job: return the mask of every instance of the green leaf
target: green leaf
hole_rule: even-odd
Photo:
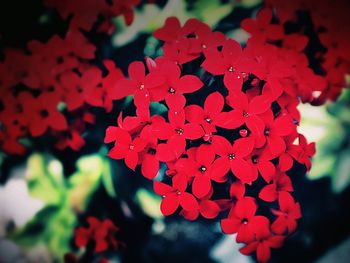
[[[216,25],[220,20],[226,16],[232,11],[234,7],[234,3],[230,2],[226,4],[222,4],[220,0],[213,0],[209,1],[205,0],[197,0],[194,5],[193,12],[194,15],[200,20],[208,24],[212,27]]]
[[[160,210],[160,208],[161,198],[157,195],[154,194],[150,192],[145,189],[139,189],[136,194],[136,198],[142,209],[144,213],[151,217],[155,219],[162,218],[163,218],[163,216]]]
[[[49,205],[59,204],[63,198],[65,187],[62,171],[59,167],[56,172],[54,168],[60,166],[57,160],[52,160],[50,161],[41,154],[34,154],[29,157],[27,164],[28,175],[26,179],[27,179],[29,192],[31,196],[39,199],[43,201]],[[49,168],[50,166],[51,172],[55,172],[52,174],[50,173]]]
[[[114,188],[113,176],[112,175],[110,166],[109,162],[105,160],[104,163],[104,167],[102,175],[102,182],[109,196],[114,198],[117,197],[117,194]]]
[[[350,150],[348,150],[343,152],[339,155],[337,168],[334,175],[332,177],[332,188],[334,192],[339,193],[342,191],[349,185],[350,181]]]
[[[77,161],[77,172],[70,176],[69,181],[68,179],[69,190],[68,194],[70,203],[73,208],[78,211],[83,211],[87,205],[89,201],[89,197],[96,191],[98,187],[103,173],[107,170],[106,163],[107,161],[100,156],[96,154],[96,155],[85,156],[81,158]]]

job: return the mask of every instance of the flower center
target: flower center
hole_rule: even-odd
[[[234,72],[234,70],[233,66],[230,66],[228,69],[229,72]]]
[[[206,119],[205,117],[205,121],[208,123],[211,123],[212,120],[208,117]]]
[[[255,164],[259,163],[258,162],[258,157],[259,156],[256,155],[252,156],[252,162]]]
[[[244,111],[243,114],[244,119],[245,118],[249,117],[249,113]]]
[[[175,131],[180,135],[182,135],[184,131],[183,130],[182,128],[176,128]]]
[[[43,118],[47,118],[49,115],[48,111],[46,110],[41,110],[40,112],[40,116]]]
[[[235,155],[236,154],[232,153],[228,155],[229,160],[231,160],[235,159]]]
[[[169,88],[168,92],[172,94],[176,94],[174,93],[176,92],[174,88],[170,87],[172,88]]]
[[[207,171],[207,168],[205,166],[201,166],[200,169],[201,173],[202,171],[203,173]]]
[[[246,137],[248,135],[248,131],[245,129],[241,129],[239,132],[240,136],[242,137]]]
[[[264,135],[267,136],[271,135],[270,134],[270,130],[269,129],[265,129],[264,131]]]
[[[202,44],[202,48],[204,49],[208,47],[204,44]]]
[[[245,217],[242,221],[242,222],[245,226],[248,222],[248,221]]]
[[[130,151],[134,150],[135,146],[132,144],[129,145],[129,150],[132,150]]]
[[[139,88],[141,90],[143,90],[145,87],[144,83],[143,85],[142,83]]]

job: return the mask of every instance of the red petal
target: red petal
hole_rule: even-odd
[[[127,154],[128,150],[127,148],[120,145],[117,145],[113,147],[109,152],[108,156],[113,159],[119,160],[125,158],[126,154]]]
[[[240,221],[231,219],[222,219],[220,223],[222,231],[226,234],[232,234],[237,233],[238,230],[241,224],[240,225]]]
[[[221,136],[213,136],[212,139],[212,144],[216,153],[221,156],[226,158],[228,155],[228,154],[232,153],[232,146],[230,142],[225,138]]]
[[[135,151],[128,151],[125,157],[125,162],[126,166],[127,166],[131,169],[135,171],[136,166],[138,163],[138,153]]]
[[[186,146],[186,141],[184,137],[182,136],[176,136],[176,135],[174,136],[168,140],[167,145],[173,153],[176,158],[178,158],[184,153]]]
[[[141,173],[142,171],[143,176],[151,180],[157,175],[159,168],[159,162],[155,157],[155,156],[150,154],[146,154],[142,162]]]
[[[252,170],[251,164],[250,164],[246,161],[242,159],[235,159],[231,161],[231,170],[236,177],[241,180],[241,182],[245,184],[249,184],[249,185],[257,179],[257,174],[254,174]]]
[[[181,174],[179,174],[175,175],[172,179],[173,185],[173,187],[176,189],[182,192],[184,192],[186,190],[187,186],[187,177],[185,175]]]
[[[204,132],[202,127],[198,124],[192,123],[187,123],[189,124],[185,124],[184,128],[184,132],[183,136],[187,139],[193,140],[198,139],[204,136]]]
[[[253,242],[251,243],[250,243],[247,245],[239,249],[240,252],[245,255],[248,255],[252,253],[256,250],[259,243],[257,242]]]
[[[206,117],[204,111],[200,106],[196,105],[190,105],[185,108],[186,121],[187,120],[193,123],[198,123],[198,124],[202,123],[205,117]]]
[[[278,196],[278,194],[276,190],[276,186],[275,184],[272,184],[268,185],[263,188],[262,189],[259,194],[259,198],[267,202],[272,202],[276,200]]]
[[[194,178],[192,186],[192,191],[195,196],[200,199],[207,195],[210,191],[212,186],[209,178],[205,176],[199,175]]]
[[[293,164],[293,160],[291,156],[289,154],[285,153],[283,154],[281,154],[279,158],[279,169],[283,172],[287,171],[291,168]]]
[[[278,156],[284,152],[286,148],[285,142],[282,138],[278,136],[274,136],[270,135],[271,136],[267,137],[267,145],[271,152],[273,156]]]
[[[224,99],[222,95],[218,92],[213,92],[215,93],[211,93],[206,99],[204,104],[204,108],[206,112],[210,114],[210,117],[218,115],[222,110],[224,106]]]
[[[252,151],[254,148],[254,143],[255,145],[254,139],[250,138],[240,138],[235,141],[233,146],[232,149],[236,157],[241,158],[248,156]]]
[[[295,128],[295,125],[294,125],[291,117],[289,116],[283,116],[276,118],[273,125],[273,129],[276,134],[277,135],[282,136],[286,136],[292,133]]]
[[[243,78],[239,72],[235,72],[237,71],[233,72],[227,72],[225,73],[223,81],[225,86],[229,91],[234,92],[240,92],[242,88],[243,82]]]
[[[267,162],[262,162],[258,163],[258,169],[262,176],[264,180],[269,184],[276,171],[275,167],[271,162],[265,161]]]
[[[196,91],[200,89],[203,85],[202,81],[196,76],[192,75],[186,75],[182,77],[181,77],[178,82],[176,86],[174,88],[180,92],[183,93],[191,93]]]
[[[170,186],[161,182],[155,181],[154,180],[153,188],[156,193],[161,196],[167,195],[169,193],[174,189]]]
[[[143,62],[139,61],[135,61],[131,63],[128,68],[128,73],[130,78],[137,81],[144,81],[145,73],[145,68]]]
[[[175,112],[181,112],[183,109],[186,103],[186,100],[184,96],[180,94],[171,94],[166,97],[166,103],[170,111]]]
[[[186,192],[182,192],[180,196],[180,203],[183,209],[188,211],[195,210],[199,209],[199,206],[197,201],[194,196]]]
[[[211,165],[215,158],[215,152],[214,152],[212,147],[205,144],[203,144],[199,146],[196,151],[196,161],[200,164],[206,166],[206,168],[209,168],[210,164]]]
[[[227,179],[227,174],[230,168],[230,163],[228,159],[223,157],[221,158],[216,159],[211,167],[210,172],[210,178],[215,181],[218,182],[225,182]]]
[[[236,128],[240,126],[244,123],[244,120],[243,115],[241,111],[237,111],[233,110],[234,111],[227,112],[223,112],[218,115],[215,119],[215,125],[222,128],[228,129],[232,129]]]
[[[268,247],[268,245],[263,242],[260,242],[257,248],[257,258],[259,262],[264,263],[268,261],[269,260],[271,256],[270,247]]]
[[[246,197],[237,201],[235,208],[235,213],[239,218],[240,219],[248,219],[252,218],[255,214],[257,209],[257,206],[254,198],[250,197]]]
[[[203,200],[200,204],[200,212],[202,215],[204,217],[208,219],[212,219],[216,217],[220,211],[220,207],[213,201],[209,200]]]
[[[172,194],[167,196],[162,200],[160,208],[164,216],[168,216],[174,213],[177,209],[179,205],[179,199],[176,194]]]
[[[271,99],[267,96],[266,96],[260,95],[262,96],[257,96],[252,99],[249,104],[249,110],[248,112],[252,114],[259,114],[263,113],[269,109],[271,105]]]
[[[106,130],[105,138],[104,139],[104,143],[108,143],[116,141],[117,137],[117,131],[119,128],[113,126],[109,126]]]

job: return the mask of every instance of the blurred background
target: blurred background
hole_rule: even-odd
[[[126,168],[123,162],[107,159],[108,150],[103,141],[105,129],[109,125],[114,125],[121,110],[127,114],[130,109],[130,99],[117,102],[109,114],[96,110],[96,124],[88,128],[88,132],[83,135],[87,143],[78,153],[71,150],[58,151],[41,138],[31,143],[30,151],[23,156],[10,156],[0,152],[0,262],[61,262],[65,253],[78,250],[74,247],[73,236],[75,227],[85,224],[87,215],[112,219],[120,229],[119,239],[125,243],[125,247],[118,252],[106,255],[110,262],[223,262],[255,262],[254,258],[241,255],[238,251],[240,245],[235,243],[235,237],[222,234],[219,223],[201,219],[190,222],[178,216],[164,218],[159,209],[161,199],[153,193],[152,182]],[[302,120],[299,131],[310,141],[316,142],[317,153],[313,159],[313,167],[308,175],[303,168],[297,167],[292,178],[296,199],[300,202],[303,214],[297,232],[288,238],[284,247],[273,251],[271,262],[347,262],[350,255],[350,186],[350,93],[347,89],[336,102],[317,107],[306,105],[300,106]],[[167,0],[154,4],[144,3],[135,10],[135,20],[131,26],[126,27],[121,17],[115,18],[116,31],[111,37],[99,34],[89,36],[97,46],[96,65],[106,58],[115,60],[117,65],[126,73],[128,64],[135,60],[141,60],[146,56],[154,57],[160,54],[160,44],[151,34],[157,28],[162,26],[167,17],[176,16],[183,22],[194,16],[243,44],[248,36],[238,28],[242,18],[254,16],[261,4],[259,0],[225,1],[215,0]],[[65,26],[55,12],[46,10],[39,0],[23,1],[2,1],[0,5],[0,53],[7,47],[23,47],[31,39],[46,40],[55,32],[60,32]],[[160,107],[153,111],[163,111]]]

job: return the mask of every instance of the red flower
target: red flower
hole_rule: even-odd
[[[203,199],[198,201],[199,206],[198,210],[194,210],[190,211],[182,210],[179,214],[188,220],[194,220],[198,218],[199,214],[200,214],[205,218],[210,219],[214,219],[218,215],[221,210],[219,205],[214,201],[207,199]]]
[[[283,26],[275,24],[271,24],[272,15],[272,11],[269,9],[261,9],[257,15],[256,20],[255,20],[248,18],[242,21],[241,24],[242,29],[243,29],[251,34],[254,39],[257,38],[260,42],[264,42],[267,40],[280,40],[283,36]]]
[[[138,164],[139,158],[139,153],[144,150],[146,144],[143,140],[138,137],[133,140],[128,132],[122,129],[117,127],[109,126],[106,131],[104,142],[106,143],[110,143],[115,141],[115,146],[109,151],[109,157],[119,160],[125,158],[125,163],[130,169],[135,170],[136,165]]]
[[[270,107],[271,103],[271,99],[267,96],[262,95],[253,97],[249,102],[248,97],[244,92],[231,92],[227,98],[228,103],[234,110],[226,114],[228,118],[232,119],[232,124],[233,128],[237,128],[245,123],[251,132],[257,135],[261,134],[263,131],[265,126],[263,121],[258,115],[263,113],[267,111]]]
[[[190,105],[185,108],[186,118],[189,122],[196,123],[202,125],[207,133],[216,132],[216,126],[229,129],[235,126],[231,123],[235,123],[235,119],[227,117],[228,113],[223,113],[221,112],[224,106],[225,101],[222,95],[218,92],[214,92],[209,95],[206,99],[204,103],[204,109],[197,105]]]
[[[259,198],[267,202],[272,202],[279,198],[279,195],[284,192],[292,192],[294,191],[291,180],[285,173],[277,172],[274,178],[272,183],[268,185],[263,188],[262,189],[259,194]]]
[[[118,242],[115,236],[119,229],[114,225],[112,221],[108,219],[100,221],[96,218],[92,217],[88,217],[87,222],[88,220],[89,228],[80,227],[76,229],[75,234],[75,242],[76,246],[81,247],[86,247],[89,242],[93,241],[95,246],[95,252],[99,253],[104,251],[111,247],[114,249],[118,249]]]
[[[130,79],[123,78],[116,82],[116,88],[120,96],[115,99],[120,99],[130,95],[134,94],[134,102],[137,107],[144,108],[148,108],[150,102],[152,89],[162,85],[164,82],[164,78],[156,72],[151,72],[146,75],[145,71],[145,67],[143,63],[139,61],[135,61],[129,65],[128,72]]]
[[[289,148],[289,153],[294,159],[300,163],[305,165],[308,172],[311,168],[311,162],[310,158],[315,154],[315,144],[314,142],[309,144],[308,143],[304,135],[299,134],[298,138],[299,140],[299,146],[295,145],[291,145]]]
[[[166,79],[166,84],[154,90],[152,94],[157,102],[165,99],[166,103],[171,110],[175,111],[179,111],[184,105],[184,103],[180,103],[180,105],[176,105],[174,102],[174,95],[183,97],[183,94],[192,93],[200,89],[203,85],[202,81],[198,77],[194,75],[185,75],[181,76],[181,71],[179,67],[175,63],[171,62],[163,62],[159,67],[159,71]],[[182,98],[176,98],[178,101]],[[185,102],[186,100],[182,99]]]
[[[271,254],[271,248],[280,248],[283,244],[285,237],[278,235],[272,235],[270,228],[270,222],[266,217],[262,216],[257,216],[251,221],[251,226],[255,235],[255,241],[249,243],[245,246],[240,249],[240,252],[246,255],[248,255],[256,251],[257,255],[258,262],[263,263],[267,262],[270,258]]]
[[[283,137],[291,134],[295,131],[296,127],[293,123],[292,118],[288,115],[282,115],[274,119],[273,112],[269,110],[261,116],[265,124],[265,128],[263,134],[258,139],[258,146],[261,146],[267,143],[267,146],[273,156],[276,157],[283,153],[286,149],[286,145],[285,141]]]
[[[224,83],[227,89],[231,90],[240,91],[242,87],[244,75],[242,75],[242,71],[246,74],[247,67],[244,67],[244,62],[242,59],[242,50],[241,46],[237,41],[229,39],[224,42],[223,47],[221,52],[215,48],[207,49],[205,52],[205,56],[206,58],[202,65],[203,68],[210,73],[216,75],[224,75]]]
[[[157,155],[159,156],[159,160],[166,161],[170,161],[174,159],[179,157],[185,150],[186,146],[186,139],[195,140],[200,138],[205,134],[202,128],[199,124],[191,123],[185,123],[185,114],[183,110],[179,112],[175,112],[169,111],[168,113],[169,123],[158,123],[153,125],[153,129],[158,138],[162,140],[168,140],[166,144],[159,144],[157,150]]]
[[[187,172],[190,176],[194,177],[192,184],[192,191],[194,195],[198,198],[203,198],[209,194],[212,190],[211,180],[216,181],[216,174],[211,172],[211,167],[215,159],[215,153],[210,145],[201,144],[198,148],[193,148],[187,151],[189,158],[185,159],[180,159],[175,166],[180,167],[179,163],[183,164],[182,165],[181,169]]]
[[[275,234],[284,235],[287,231],[287,235],[293,233],[297,227],[297,222],[296,220],[301,218],[301,212],[299,203],[296,203],[291,195],[287,192],[283,192],[279,194],[278,202],[279,204],[279,210],[273,209],[272,208],[272,212],[277,216],[276,220],[272,223],[271,228]]]
[[[241,138],[235,141],[233,145],[222,136],[213,136],[212,141],[213,146],[216,152],[220,157],[217,159],[215,161],[212,168],[213,173],[217,173],[216,178],[224,178],[230,169],[234,175],[244,183],[251,184],[254,179],[251,166],[244,158],[248,156],[252,152],[254,145],[254,140],[250,138]]]
[[[173,185],[171,186],[165,184],[160,182],[154,181],[154,191],[159,195],[164,197],[161,203],[161,209],[162,213],[166,216],[173,214],[177,209],[180,204],[182,208],[187,211],[197,210],[199,208],[198,203],[194,196],[189,193],[185,192],[187,185],[187,181],[186,176],[180,174],[173,177],[172,181]]]
[[[257,206],[254,198],[250,197],[243,197],[242,199],[238,200],[235,206],[227,219],[221,220],[221,227],[223,232],[227,234],[232,234],[237,233],[237,242],[250,242],[254,240],[254,236],[250,226],[251,222],[255,215],[257,208]]]
[[[260,150],[255,150],[251,155],[251,162],[253,170],[254,175],[255,174],[254,178],[258,178],[258,171],[266,182],[269,183],[276,172],[276,169],[274,165],[271,161],[274,157],[266,149]]]
[[[55,94],[47,93],[42,93],[39,97],[35,98],[30,95],[25,96],[24,94],[20,98],[23,104],[24,112],[29,121],[29,130],[32,136],[35,137],[39,136],[45,133],[49,127],[53,129],[53,130],[60,131],[66,130],[68,127],[67,122],[65,118],[62,113],[57,110],[57,106],[59,102],[59,98]]]

